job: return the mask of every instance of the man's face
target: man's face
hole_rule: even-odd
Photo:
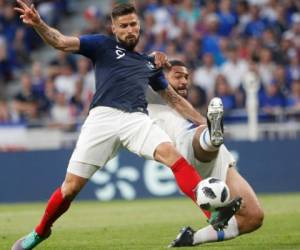
[[[112,28],[113,32],[115,35],[117,39],[121,44],[123,46],[127,49],[129,50],[133,50],[137,44],[139,40],[140,34],[140,23],[138,17],[135,13],[125,15],[117,17],[118,18],[113,19]]]
[[[173,66],[170,71],[166,74],[166,77],[169,82],[171,85],[179,95],[185,98],[187,98],[188,93],[189,77],[189,73],[186,67],[182,66]]]

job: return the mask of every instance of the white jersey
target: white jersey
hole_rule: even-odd
[[[183,134],[187,132],[193,125],[192,123],[188,121],[184,118],[176,111],[170,107],[166,105],[160,104],[149,104],[148,106],[148,110],[150,118],[155,121],[156,124],[166,132],[174,143],[176,143],[176,139],[178,139]]]
[[[168,106],[163,104],[148,104],[148,110],[150,118],[161,128],[168,134],[174,144],[179,151],[197,170],[203,178],[206,178],[212,176],[220,179],[225,181],[227,172],[229,166],[235,166],[235,160],[231,154],[224,145],[220,146],[219,152],[216,158],[210,162],[205,163],[199,161],[195,158],[192,143],[196,130],[195,126],[184,118],[178,113],[174,110]]]

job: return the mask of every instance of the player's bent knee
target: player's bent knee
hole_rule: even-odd
[[[169,142],[165,142],[158,145],[154,153],[154,159],[168,166],[170,166],[174,164],[181,156],[174,146],[174,145]]]
[[[253,213],[251,217],[252,217],[251,222],[252,220],[252,231],[256,230],[262,226],[264,218],[264,213],[262,209],[263,208],[257,208]]]
[[[262,209],[263,208],[258,207],[254,209],[253,209],[244,216],[242,224],[240,226],[240,233],[249,233],[254,231],[258,229],[262,226],[264,218],[264,213]]]
[[[64,198],[71,200],[73,200],[76,196],[81,190],[87,181],[87,180],[81,177],[72,175],[67,175],[67,176],[61,187],[62,193]]]
[[[62,187],[62,191],[63,197],[69,200],[73,200],[79,192],[81,190],[75,185],[77,184],[70,183],[66,184],[64,183]]]

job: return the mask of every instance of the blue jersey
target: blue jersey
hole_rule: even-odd
[[[94,65],[96,85],[96,90],[90,108],[98,106],[106,106],[115,108],[129,112],[134,112],[138,111],[147,113],[147,104],[145,96],[146,90],[149,84],[155,90],[162,90],[166,88],[168,84],[161,70],[156,69],[154,64],[149,56],[132,51],[127,50],[120,45],[114,38],[102,35],[85,35],[80,37],[80,49],[77,53],[85,56],[91,59]]]

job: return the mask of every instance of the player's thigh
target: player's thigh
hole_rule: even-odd
[[[243,199],[242,206],[236,215],[239,223],[240,233],[244,233],[252,231],[256,229],[261,225],[264,215],[263,210],[257,197],[254,191],[247,181],[241,176],[235,168],[230,167],[227,173],[226,182],[230,190],[231,197],[233,198],[240,195]]]
[[[171,145],[171,140],[168,135],[151,120],[148,115],[141,113],[138,112],[134,113],[129,113],[123,123],[119,131],[120,140],[123,146],[132,152],[138,155],[148,159],[154,159],[154,154],[157,148],[161,144],[165,143]]]
[[[111,159],[117,152],[120,146],[120,141],[117,135],[116,129],[115,125],[118,118],[119,111],[113,112],[116,110],[108,108],[104,107],[105,108],[100,108],[93,111],[95,112],[91,112],[83,126],[78,139],[77,143],[70,160],[68,168],[68,172],[79,176],[85,178],[90,178],[95,171],[99,168],[105,165],[107,161]]]

